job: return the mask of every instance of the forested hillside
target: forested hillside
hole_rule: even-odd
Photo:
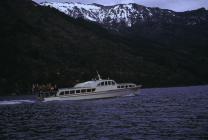
[[[201,84],[208,83],[207,74],[206,70],[208,69],[206,49],[201,49],[195,54],[190,53],[186,54],[181,51],[175,51],[153,40],[140,37],[135,41],[120,35],[110,33],[99,25],[85,21],[81,19],[73,19],[54,9],[47,7],[42,7],[29,0],[7,0],[1,2],[0,9],[0,62],[1,66],[0,73],[0,94],[2,95],[30,93],[32,84],[35,83],[43,84],[50,83],[56,84],[60,87],[67,87],[82,81],[89,80],[95,76],[97,70],[105,78],[109,77],[119,82],[130,82],[141,83],[146,87],[175,86]],[[196,56],[201,56],[201,58],[196,58]]]

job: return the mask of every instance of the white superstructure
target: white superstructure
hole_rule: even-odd
[[[42,93],[39,94],[39,98],[43,99],[44,101],[63,100],[79,100],[88,99],[107,98],[121,96],[123,96],[131,94],[138,94],[139,90],[141,87],[141,85],[137,85],[132,83],[126,83],[118,84],[113,80],[105,79],[107,80],[101,79],[101,78],[99,74],[98,75],[98,80],[94,80],[76,84],[74,87],[70,88],[66,88],[58,89],[58,91],[54,94],[52,95],[49,93],[44,94]]]

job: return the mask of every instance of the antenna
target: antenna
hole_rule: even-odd
[[[102,80],[100,74],[99,75],[98,71],[96,71],[98,76],[98,80]]]

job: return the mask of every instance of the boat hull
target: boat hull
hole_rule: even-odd
[[[127,96],[132,94],[135,95],[139,94],[140,88],[141,87],[136,87],[134,88],[123,89],[109,90],[111,91],[96,92],[88,94],[81,94],[65,96],[50,97],[44,98],[44,100],[45,102],[50,101],[54,101],[71,100],[86,100],[95,99],[110,98],[123,96]]]

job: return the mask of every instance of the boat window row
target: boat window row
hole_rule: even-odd
[[[130,88],[135,87],[135,85],[118,85],[117,88]]]
[[[60,95],[67,95],[74,94],[87,93],[95,92],[95,88],[91,89],[79,89],[67,91],[64,91],[60,92],[59,96]]]
[[[100,83],[96,86],[103,86],[113,85],[117,84],[113,81],[104,81]]]

